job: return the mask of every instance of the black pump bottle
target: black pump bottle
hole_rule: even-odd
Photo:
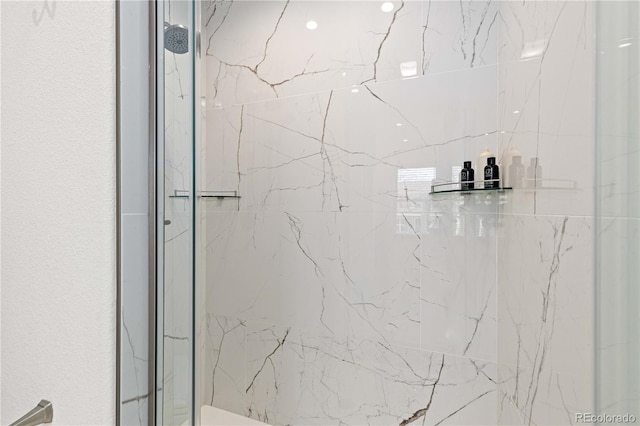
[[[464,161],[464,167],[460,173],[460,179],[462,183],[461,189],[464,190],[474,189],[474,185],[473,181],[475,180],[474,175],[474,170],[472,169],[472,165],[471,161]],[[464,183],[469,182],[471,183]]]
[[[497,158],[493,157],[487,157],[487,164],[484,169],[484,180],[486,181],[495,179],[499,179],[499,167],[495,163]],[[500,188],[500,181],[494,181],[492,182],[485,182],[485,188]]]

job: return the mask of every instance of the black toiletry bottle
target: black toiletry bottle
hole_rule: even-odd
[[[509,168],[509,185],[514,188],[523,188],[524,173],[525,171],[521,156],[513,156],[513,162]]]
[[[464,167],[461,171],[460,176],[461,183],[462,181],[461,189],[464,190],[474,189],[474,170],[472,169],[472,165],[471,161],[464,161]],[[463,183],[465,182],[471,182],[469,183]]]
[[[484,169],[484,180],[486,181],[495,179],[499,179],[499,167],[495,163],[497,158],[493,157],[487,157],[487,164]],[[485,182],[485,188],[499,188],[500,186],[499,180],[492,182]]]

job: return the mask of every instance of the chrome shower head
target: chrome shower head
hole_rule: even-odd
[[[165,22],[164,29],[164,45],[166,49],[174,53],[181,54],[187,53],[189,49],[189,33],[187,28],[181,25],[171,25]]]

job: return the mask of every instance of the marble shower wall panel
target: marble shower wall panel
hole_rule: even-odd
[[[453,166],[461,166],[463,159],[474,158],[486,147],[497,150],[495,110],[486,106],[496,104],[495,66],[478,69],[439,74],[423,78],[364,85],[357,88],[337,90],[210,111],[208,123],[213,130],[209,135],[207,150],[210,155],[210,189],[239,190],[243,197],[238,205],[241,211],[411,211],[430,202],[427,195],[432,179],[451,180]]]
[[[575,412],[585,412],[593,409],[593,284],[593,197],[595,102],[594,32],[593,27],[594,2],[500,2],[500,22],[498,37],[498,121],[500,152],[504,175],[508,176],[511,155],[521,155],[526,168],[533,157],[541,159],[542,175],[536,189],[514,190],[501,208],[501,225],[498,235],[498,336],[499,424],[533,424],[544,425],[573,424]],[[573,189],[557,190],[549,187],[568,187]]]
[[[395,2],[394,12],[382,13],[379,2],[212,1],[203,5],[206,27],[207,74],[206,191],[237,191],[242,199],[206,201],[207,327],[204,403],[276,424],[496,424],[495,277],[495,255],[497,205],[504,200],[491,196],[433,200],[428,194],[433,180],[448,181],[457,178],[463,160],[475,160],[484,147],[498,152],[496,39],[498,19],[496,2]],[[456,252],[449,256],[446,233],[452,233]],[[314,32],[303,28],[309,19],[319,23]],[[469,262],[459,277],[456,265]],[[438,258],[449,259],[441,271]],[[443,280],[442,274],[451,274],[455,279]]]
[[[315,265],[305,254],[314,259],[316,246],[309,248],[312,232],[308,224],[300,238],[300,244],[306,251],[301,250],[289,224],[288,218],[285,214],[266,217],[262,215],[232,212],[210,212],[208,216],[207,229],[208,272],[207,305],[209,313],[234,318],[242,317],[243,312],[248,318],[265,318],[280,324],[308,320],[316,322],[320,316],[320,303],[321,287],[320,278],[315,272]]]
[[[207,312],[206,321],[205,360],[203,374],[204,389],[203,404],[214,406],[235,413],[245,413],[246,404],[247,362],[246,354],[247,324],[246,320],[217,316]]]
[[[202,44],[206,52],[208,73],[207,100],[210,106],[220,107],[391,80],[430,73],[477,67],[496,63],[496,36],[497,2],[476,1],[463,3],[443,1],[408,1],[394,2],[396,8],[390,13],[381,12],[379,2],[359,1],[324,2],[319,1],[241,1],[213,1],[205,5],[203,13],[206,18],[206,39]],[[319,26],[314,30],[304,29],[307,21],[315,21]]]
[[[206,138],[203,144],[204,160],[202,165],[203,185],[202,190],[209,191],[221,191],[226,192],[235,191],[240,192],[240,184],[243,178],[242,173],[246,173],[242,165],[246,162],[242,153],[247,149],[243,146],[241,138],[244,124],[244,106],[231,106],[226,108],[212,109],[207,109],[204,125],[206,129]],[[238,209],[238,201],[226,200],[219,202],[208,200],[204,204],[205,209],[219,210],[226,208]]]
[[[472,1],[458,2],[429,0],[422,2],[422,61],[420,69],[422,74],[451,71],[456,69],[473,68],[485,65],[491,65],[497,63],[497,35],[499,23],[498,1]]]
[[[421,347],[426,350],[432,350],[496,362],[497,357],[496,290],[496,265],[497,209],[499,198],[494,194],[476,194],[463,197],[456,195],[450,199],[437,199],[433,204],[445,206],[434,209],[432,224],[422,236],[422,258],[420,306],[421,326]]]
[[[544,214],[593,215],[593,187],[595,112],[595,43],[593,20],[594,2],[565,2],[537,1],[533,2],[500,2],[499,8],[501,20],[498,33],[499,85],[498,117],[500,152],[505,177],[511,163],[509,156],[516,154],[521,155],[525,169],[529,166],[531,158],[538,157],[542,170],[541,190],[514,192],[513,202],[504,212]],[[547,189],[551,187],[573,188],[575,184],[576,189],[562,190]]]
[[[504,392],[504,386],[498,387],[497,404],[497,425],[525,425],[526,423],[521,412],[515,405],[511,399],[511,395]],[[499,372],[498,377],[503,377]]]
[[[273,424],[295,424],[316,425],[339,424],[374,424],[378,425],[401,424],[496,424],[495,364],[447,355],[391,346],[382,342],[322,335],[290,327],[270,326],[260,322],[239,320],[210,316],[212,367],[207,375],[216,390],[213,402],[217,407],[237,412]]]
[[[542,425],[553,425],[571,423],[576,412],[591,412],[593,397],[593,272],[592,268],[593,250],[593,222],[592,218],[553,216],[527,216],[504,216],[502,225],[505,233],[499,238],[498,249],[501,257],[498,266],[500,279],[499,294],[499,387],[510,403],[514,404],[527,422]]]
[[[212,82],[215,86],[213,102],[224,106],[348,86],[393,76],[400,78],[400,63],[404,61],[420,61],[420,18],[421,4],[417,2],[406,2],[392,14],[381,13],[378,3],[370,2],[334,2],[327,4],[322,2],[272,1],[266,2],[232,2],[224,23],[213,36],[207,47],[209,69],[214,70]],[[303,27],[309,19],[318,22],[318,29],[312,32]]]
[[[262,213],[210,212],[207,230],[209,268],[208,297],[208,312],[232,318],[260,319],[268,323],[312,330],[321,335],[377,339],[386,344],[393,343],[420,348],[420,235],[410,229],[403,231],[399,225],[405,218],[389,213]]]

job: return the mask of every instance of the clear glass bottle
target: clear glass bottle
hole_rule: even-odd
[[[509,168],[509,185],[513,188],[522,188],[524,179],[525,169],[522,163],[522,157],[518,155],[512,157],[512,163]]]
[[[541,186],[542,172],[542,168],[539,164],[539,157],[534,157],[530,159],[530,164],[527,169],[527,187],[532,188],[540,188]]]

